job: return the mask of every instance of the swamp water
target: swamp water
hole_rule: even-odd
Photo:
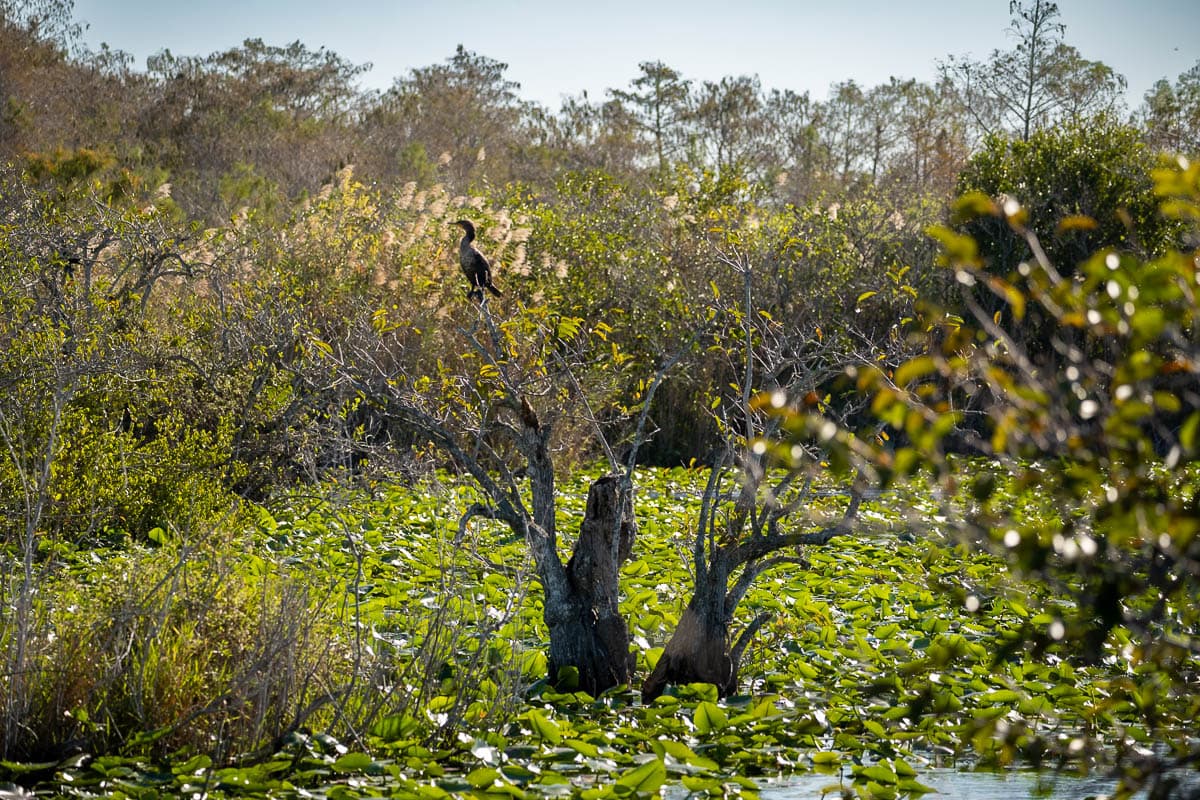
[[[921,797],[931,800],[1026,800],[1030,798],[1048,798],[1054,800],[1079,800],[1110,795],[1115,788],[1116,780],[1097,775],[1084,777],[1048,772],[1038,773],[1023,771],[993,772],[975,772],[946,769],[931,769],[920,773],[918,780],[936,791]],[[837,775],[808,774],[789,778],[776,783],[760,783],[762,800],[817,800],[823,797],[833,800],[839,797],[839,791],[829,789],[840,782]],[[847,777],[844,786],[852,785]]]

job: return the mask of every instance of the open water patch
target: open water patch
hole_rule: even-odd
[[[931,769],[919,772],[918,780],[936,792],[919,796],[933,800],[1025,800],[1031,798],[1052,798],[1056,800],[1084,800],[1112,795],[1118,780],[1100,775],[1082,776],[1050,772],[1010,771],[966,771],[947,769]],[[833,800],[840,797],[839,784],[848,787],[854,785],[852,780],[834,775],[807,774],[788,777],[776,783],[762,783],[760,795],[763,800],[804,800],[826,798]],[[1144,797],[1144,792],[1134,797]]]

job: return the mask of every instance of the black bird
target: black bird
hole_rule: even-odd
[[[496,296],[503,294],[493,285],[491,265],[488,260],[472,243],[475,238],[475,229],[473,224],[466,220],[457,220],[451,224],[462,227],[465,233],[460,243],[459,259],[461,268],[471,287],[468,292],[468,299],[483,300],[483,290],[486,289]]]

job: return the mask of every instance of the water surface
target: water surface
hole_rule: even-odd
[[[1026,800],[1030,798],[1052,798],[1056,800],[1084,800],[1109,794],[1115,789],[1116,780],[1099,776],[1083,777],[1051,773],[1013,772],[970,772],[947,769],[922,770],[917,777],[918,781],[936,790],[936,794],[923,795],[931,800]],[[846,786],[852,785],[849,778],[840,779],[837,775],[806,774],[787,778],[777,783],[761,783],[761,797],[765,800],[808,800],[822,797],[822,791],[843,781]],[[832,800],[840,796],[835,788],[823,796]]]

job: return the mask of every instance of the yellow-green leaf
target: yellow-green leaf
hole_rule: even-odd
[[[707,734],[714,731],[719,731],[727,726],[728,720],[724,711],[714,703],[707,701],[703,701],[697,705],[694,714],[694,720],[698,733]]]
[[[557,745],[562,741],[562,734],[557,724],[543,715],[542,713],[536,710],[531,710],[528,715],[528,719],[534,732],[542,741]]]
[[[639,794],[648,794],[656,792],[666,780],[666,772],[664,763],[656,758],[638,767],[623,774],[617,779],[616,784]]]

